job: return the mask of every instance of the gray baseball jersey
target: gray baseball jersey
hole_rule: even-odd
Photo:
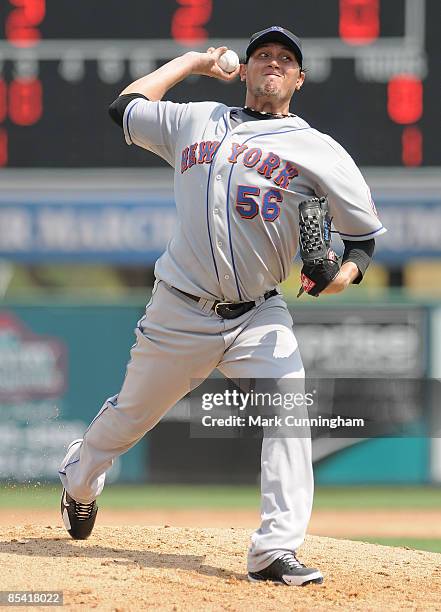
[[[178,227],[163,256],[158,260],[155,270],[156,276],[183,291],[209,299],[218,298],[233,301],[244,301],[256,299],[286,279],[298,246],[298,204],[309,197],[327,195],[334,226],[343,239],[366,240],[386,232],[377,216],[369,188],[355,163],[345,150],[329,136],[318,132],[297,116],[272,120],[270,127],[266,120],[231,125],[228,106],[212,102],[178,104],[167,101],[153,102],[137,98],[130,102],[125,111],[123,125],[127,143],[138,145],[159,155],[175,169],[175,194],[178,218]]]

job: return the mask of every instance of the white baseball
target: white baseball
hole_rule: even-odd
[[[228,73],[234,72],[239,65],[239,58],[236,52],[232,50],[227,50],[219,59],[217,63],[221,69]]]

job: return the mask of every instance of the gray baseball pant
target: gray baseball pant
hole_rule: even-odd
[[[296,339],[292,329],[292,318],[282,297],[278,295],[270,298],[240,317],[228,320],[218,317],[203,299],[198,303],[184,296],[161,281],[157,281],[145,314],[135,331],[136,342],[131,351],[125,379],[119,394],[107,400],[86,431],[82,444],[73,445],[60,465],[59,472],[62,484],[74,499],[88,504],[102,492],[106,473],[115,458],[128,450],[156,425],[163,415],[191,390],[191,381],[206,379],[215,368],[231,379],[262,378],[269,379],[304,378],[304,371]],[[284,552],[296,550],[303,543],[312,508],[313,486],[310,437],[264,437],[262,442],[261,461],[261,526],[252,534],[248,557],[248,571],[260,571]]]

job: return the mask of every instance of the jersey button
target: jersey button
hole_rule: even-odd
[[[217,208],[214,208],[213,212],[215,213],[213,214],[218,214],[219,212],[219,208],[215,207]]]
[[[225,280],[229,280],[230,277],[227,273],[224,277]]]
[[[218,241],[218,243],[217,243],[219,247],[222,247],[223,246],[223,242],[222,241]]]
[[[218,181],[222,179],[222,175],[218,174],[217,176],[216,174],[216,180],[218,180]]]

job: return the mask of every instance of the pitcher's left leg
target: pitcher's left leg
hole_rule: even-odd
[[[274,431],[263,438],[261,458],[261,526],[252,535],[248,558],[248,570],[252,574],[267,568],[276,560],[293,553],[303,543],[311,513],[313,497],[313,478],[311,454],[311,441],[304,429],[299,435],[293,434],[289,436],[282,432],[274,437]],[[245,328],[236,338],[225,354],[224,358],[218,368],[226,377],[234,379],[261,378],[279,380],[285,379],[280,392],[286,392],[288,379],[297,379],[291,382],[296,391],[304,390],[304,371],[297,342],[292,329],[292,319],[282,298],[275,296],[260,306]],[[315,569],[317,581],[321,574]]]

